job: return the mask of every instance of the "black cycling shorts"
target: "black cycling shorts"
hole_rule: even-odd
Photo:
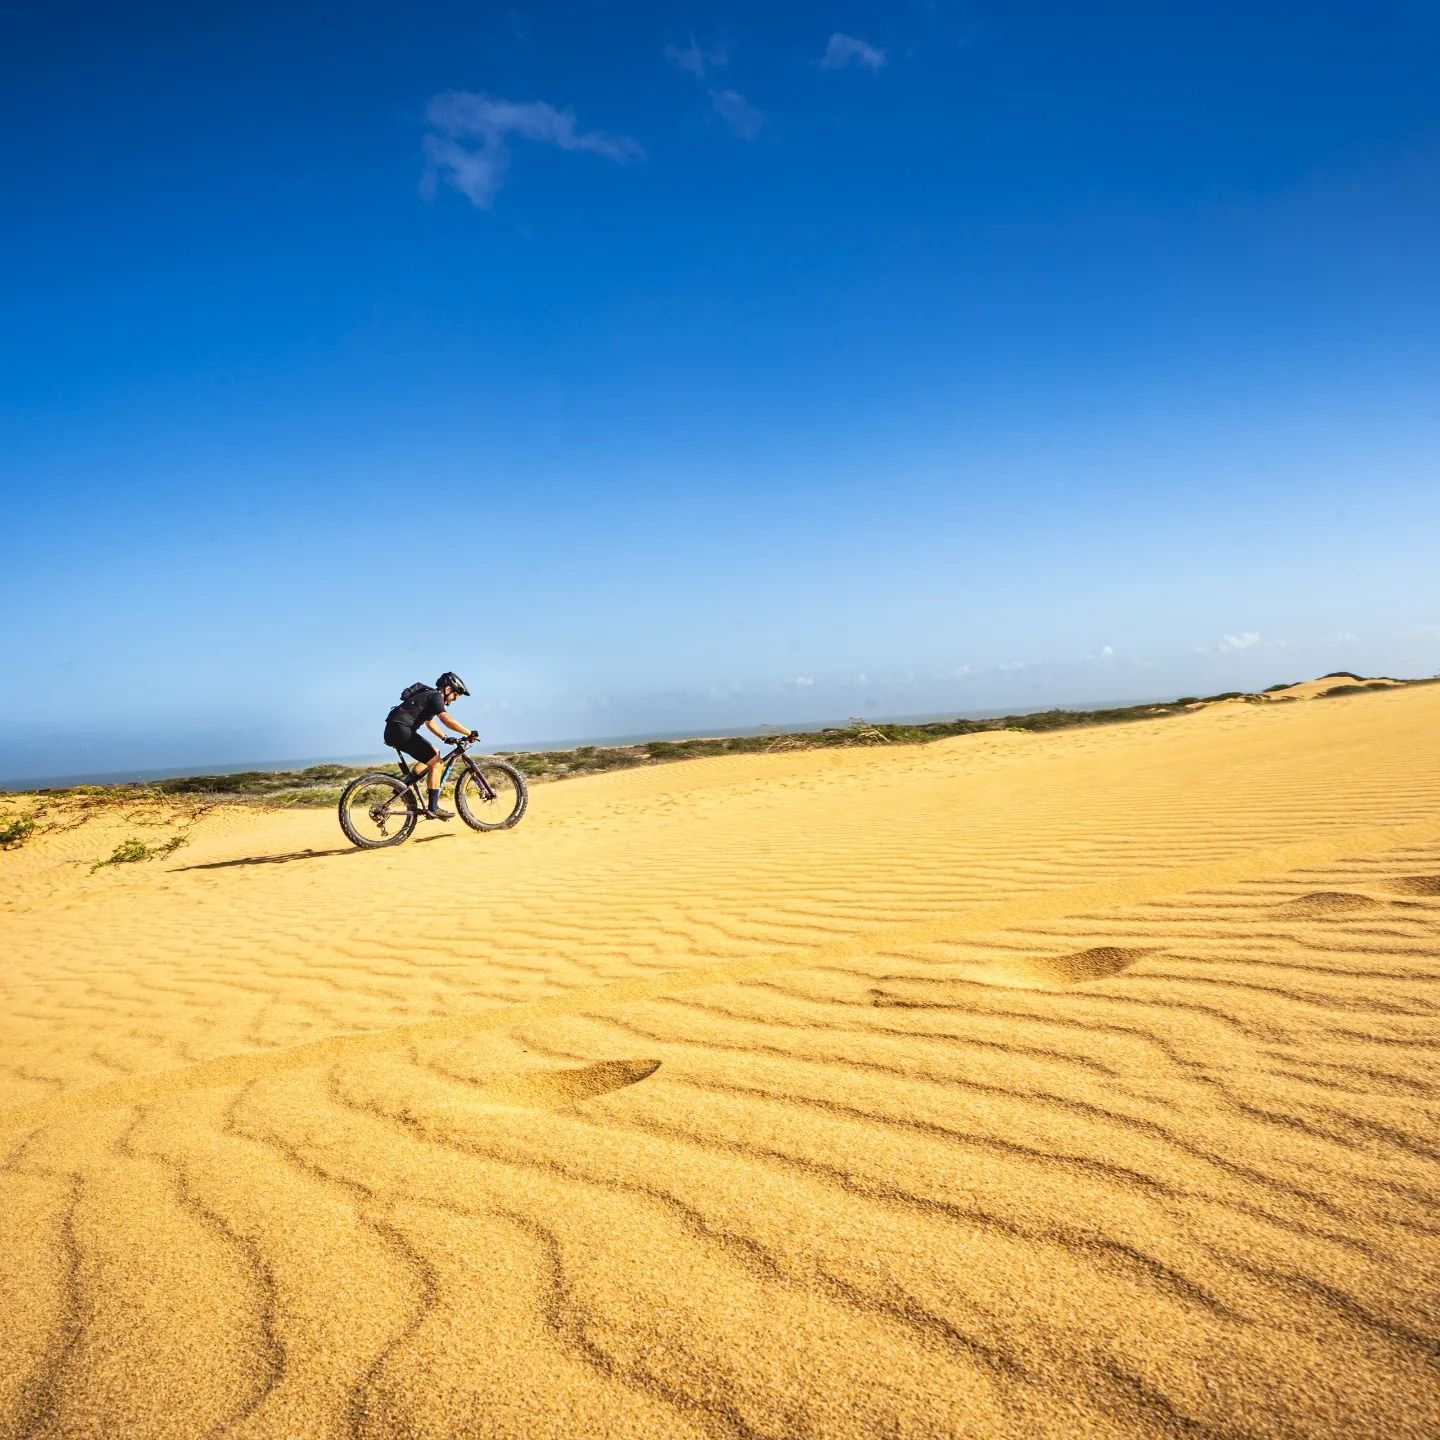
[[[435,758],[438,753],[436,747],[427,739],[409,728],[391,723],[387,723],[384,733],[384,742],[387,746],[398,749],[418,761],[427,762]]]

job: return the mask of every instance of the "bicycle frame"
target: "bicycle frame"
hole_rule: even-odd
[[[457,746],[444,756],[444,767],[441,774],[438,789],[443,791],[457,759],[462,759],[479,788],[484,799],[495,800],[496,794],[486,781],[480,768]],[[400,769],[405,781],[407,791],[414,790],[418,796],[422,777],[427,776],[425,771],[412,771],[410,759],[397,748],[396,753],[400,761]]]

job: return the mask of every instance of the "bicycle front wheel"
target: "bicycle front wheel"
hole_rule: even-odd
[[[529,800],[524,778],[514,766],[496,759],[470,760],[455,787],[456,808],[467,825],[478,831],[495,831],[511,828],[522,818]]]
[[[346,787],[339,801],[339,818],[342,829],[351,842],[361,848],[382,848],[402,843],[414,830],[418,817],[415,794],[396,777],[377,773],[359,776]]]

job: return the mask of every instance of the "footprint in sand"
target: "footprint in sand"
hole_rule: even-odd
[[[1386,883],[1383,888],[1394,894],[1424,897],[1440,897],[1440,876],[1417,875],[1413,876],[1398,877]]]
[[[1350,892],[1328,891],[1317,891],[1299,897],[1276,907],[1275,913],[1296,918],[1322,918],[1361,913],[1375,908],[1380,902],[1367,895]]]
[[[1146,949],[1129,949],[1111,946],[1103,946],[1059,956],[1040,956],[996,961],[974,977],[982,982],[1012,988],[1051,989],[1067,987],[1106,978],[1124,972],[1153,951]]]
[[[479,1085],[477,1097],[482,1104],[535,1109],[559,1109],[636,1084],[652,1075],[660,1066],[660,1060],[609,1060],[578,1067],[520,1072],[493,1079]]]
[[[402,1065],[389,1059],[357,1065],[342,1076],[338,1089],[348,1105],[399,1123],[428,1139],[472,1149],[485,1141],[499,1112],[557,1112],[638,1083],[659,1069],[660,1060],[609,1060],[581,1066],[472,1074],[448,1064],[441,1067]]]
[[[1126,971],[1154,950],[1102,946],[1058,956],[1037,956],[998,960],[953,978],[966,982],[1013,989],[1058,990],[1106,978]],[[908,996],[877,988],[869,991],[873,1005],[904,1007],[936,1003],[934,993],[926,995],[931,986],[946,986],[952,982],[929,976],[896,976],[887,978],[919,983],[923,988],[920,995]]]

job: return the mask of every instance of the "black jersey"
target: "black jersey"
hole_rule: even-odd
[[[386,718],[387,726],[396,726],[412,732],[444,711],[445,704],[442,692],[434,687],[412,687],[400,703],[391,709]]]

